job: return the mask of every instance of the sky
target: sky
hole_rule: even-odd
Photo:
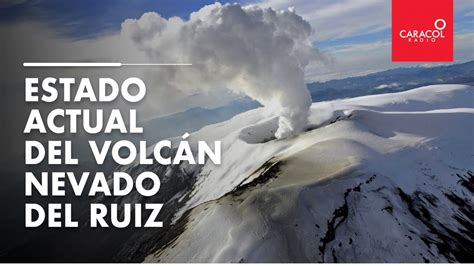
[[[263,7],[271,7],[277,9],[287,9],[293,6],[297,13],[310,23],[313,29],[312,39],[313,45],[326,55],[328,59],[324,64],[317,62],[308,66],[306,72],[306,81],[327,80],[365,74],[397,67],[419,65],[411,63],[392,63],[390,59],[391,17],[391,1],[374,0],[243,0],[237,2],[243,5],[257,5]],[[46,24],[60,34],[68,38],[79,39],[92,39],[120,31],[121,23],[128,18],[138,18],[145,12],[154,11],[166,18],[177,16],[188,20],[190,13],[199,9],[203,6],[215,2],[207,0],[157,0],[107,0],[97,1],[93,0],[71,1],[65,2],[61,0],[7,0],[0,3],[0,23],[16,23],[24,21],[39,21]],[[474,2],[469,0],[454,0],[455,6],[455,63],[474,60]]]

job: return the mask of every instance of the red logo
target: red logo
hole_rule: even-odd
[[[392,61],[405,62],[453,62],[453,0],[392,0]]]

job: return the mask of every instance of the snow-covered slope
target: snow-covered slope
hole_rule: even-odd
[[[293,138],[277,140],[272,137],[277,127],[277,120],[262,109],[256,109],[239,115],[223,123],[208,126],[192,134],[189,140],[222,140],[222,165],[207,164],[202,167],[185,165],[175,166],[132,166],[126,170],[133,174],[150,169],[164,177],[160,198],[145,199],[149,201],[165,200],[164,224],[174,224],[161,232],[145,231],[137,232],[119,255],[134,260],[154,262],[373,262],[474,261],[474,172],[474,88],[461,85],[439,85],[425,87],[405,92],[363,97],[312,104],[309,130]],[[146,200],[132,194],[134,202]]]

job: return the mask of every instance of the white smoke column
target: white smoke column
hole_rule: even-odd
[[[275,135],[279,139],[301,132],[307,124],[307,119],[311,98],[304,81],[304,69],[310,60],[319,58],[319,54],[310,43],[311,26],[292,10],[276,11],[270,8],[264,9],[257,7],[243,7],[237,4],[222,5],[218,3],[204,7],[190,15],[190,19],[185,21],[177,17],[166,19],[154,12],[146,13],[139,19],[128,19],[122,25],[121,35],[132,40],[138,48],[146,53],[154,62],[189,62],[194,65],[190,67],[178,67],[158,68],[154,70],[153,76],[161,90],[173,90],[177,92],[194,92],[201,90],[228,89],[236,93],[242,93],[256,100],[279,116],[279,127]]]

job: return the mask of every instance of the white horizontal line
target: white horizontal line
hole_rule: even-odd
[[[65,62],[27,62],[23,63],[24,68],[25,67],[121,67],[121,63],[117,62]]]
[[[24,62],[23,65],[25,67],[111,67],[132,66],[192,66],[192,63],[131,63],[109,62]]]

